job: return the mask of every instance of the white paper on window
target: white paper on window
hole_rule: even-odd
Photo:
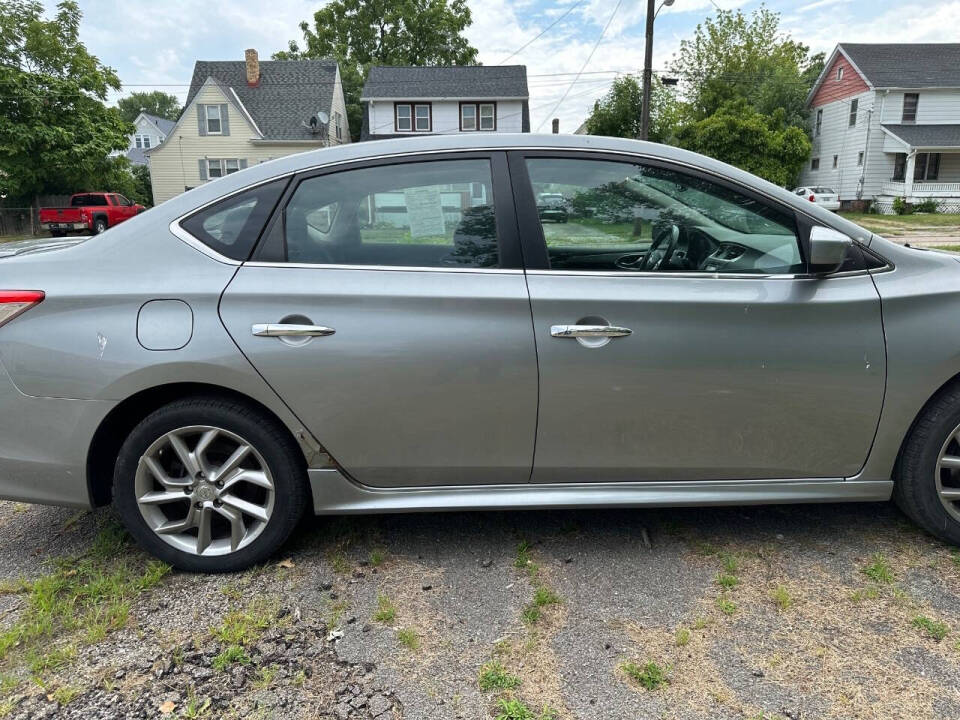
[[[439,187],[434,186],[404,189],[405,201],[410,232],[413,238],[445,236],[445,227],[441,193]]]

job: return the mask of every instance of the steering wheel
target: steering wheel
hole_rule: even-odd
[[[655,238],[642,263],[637,269],[641,271],[657,271],[670,260],[676,249],[680,238],[680,229],[675,223],[664,226]]]

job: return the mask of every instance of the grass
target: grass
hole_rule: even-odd
[[[686,628],[679,628],[676,633],[675,637],[676,647],[684,647],[689,644],[691,637],[691,631]]]
[[[532,602],[525,606],[522,612],[522,617],[524,621],[530,624],[537,622],[542,615],[542,610],[545,606],[560,604],[560,598],[554,591],[545,586],[540,586],[535,590]]]
[[[65,665],[77,655],[74,643],[80,641],[90,644],[99,642],[110,632],[126,625],[131,601],[143,591],[156,585],[169,572],[169,566],[132,550],[128,536],[118,524],[112,523],[102,528],[87,551],[77,556],[59,558],[53,561],[53,571],[32,581],[22,581],[6,590],[27,595],[25,609],[17,620],[0,634],[0,667],[14,654],[27,657],[32,672],[36,674]]]
[[[942,641],[950,632],[949,626],[942,622],[933,620],[924,616],[918,616],[912,620],[912,625],[923,632],[926,636],[938,642]]]
[[[875,553],[871,559],[873,561],[862,570],[865,575],[875,582],[879,583],[888,584],[892,583],[895,578],[893,571],[888,561],[882,553]]]
[[[533,561],[531,557],[531,546],[529,542],[525,541],[521,541],[517,546],[514,564],[516,568],[525,570],[532,575],[537,572],[538,567]]]
[[[377,609],[374,613],[373,620],[387,624],[391,623],[396,618],[396,608],[390,599],[385,595],[379,594],[377,598]]]
[[[631,662],[625,663],[620,667],[628,677],[637,684],[649,691],[654,691],[670,683],[668,676],[669,667],[663,668],[655,662],[651,661],[642,666]]]
[[[328,553],[328,558],[334,570],[337,574],[347,574],[351,571],[352,567],[345,554],[342,550],[335,550]]]
[[[727,598],[725,594],[722,594],[716,598],[716,605],[724,614],[729,616],[734,614],[736,612],[737,608],[736,604]]]
[[[328,627],[335,628],[339,626],[342,619],[349,607],[348,603],[343,600],[338,600],[331,603],[328,608],[328,613],[326,618]]]
[[[370,566],[375,568],[381,566],[385,561],[385,554],[383,551],[374,549],[376,550],[371,551],[369,558],[369,562]]]
[[[50,696],[52,700],[62,706],[68,705],[82,693],[81,689],[70,685],[65,685],[58,688],[51,693]]]
[[[497,710],[496,720],[557,720],[558,716],[555,711],[546,706],[541,710],[539,714],[529,709],[529,707],[519,700],[512,698],[501,698],[498,702],[496,710]]]
[[[903,229],[934,227],[946,227],[960,225],[960,214],[944,213],[935,213],[903,215],[884,215],[846,212],[842,212],[838,215],[867,229],[881,234],[885,231]]]
[[[419,636],[415,630],[408,628],[399,628],[396,633],[398,641],[404,646],[410,650],[419,650],[421,643]]]
[[[939,250],[943,250],[955,252],[960,252],[960,245],[949,244],[947,245],[941,245],[929,246],[933,249]]]
[[[274,624],[275,614],[261,604],[246,610],[234,610],[227,613],[222,624],[210,630],[212,636],[225,645],[244,646],[256,641],[262,632]]]
[[[257,673],[252,682],[254,689],[265,689],[271,685],[276,675],[276,667],[272,665],[258,668]]]
[[[737,576],[732,574],[718,573],[716,580],[717,584],[722,588],[726,590],[733,589],[739,584],[739,580]]]
[[[251,660],[242,646],[236,645],[231,645],[215,657],[212,662],[212,667],[216,670],[222,672],[232,665],[237,663],[245,665],[250,663]]]
[[[781,612],[790,608],[794,602],[787,588],[783,585],[778,585],[777,587],[770,591],[770,598]]]
[[[481,691],[500,690],[509,690],[517,688],[521,683],[520,677],[509,674],[504,665],[497,661],[493,661],[482,666],[478,678],[478,685]]]

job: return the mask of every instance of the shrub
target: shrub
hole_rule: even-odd
[[[893,210],[895,214],[900,215],[911,214],[914,210],[913,206],[908,203],[904,197],[895,197],[892,204]]]
[[[914,205],[914,212],[925,213],[934,213],[938,212],[938,204],[936,200],[931,198],[929,198]]]

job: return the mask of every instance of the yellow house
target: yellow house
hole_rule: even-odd
[[[351,142],[338,64],[332,60],[259,61],[257,51],[247,49],[245,61],[200,61],[196,63],[184,111],[162,144],[145,152],[150,167],[154,203],[158,204],[192,188],[260,162],[321,147]]]

